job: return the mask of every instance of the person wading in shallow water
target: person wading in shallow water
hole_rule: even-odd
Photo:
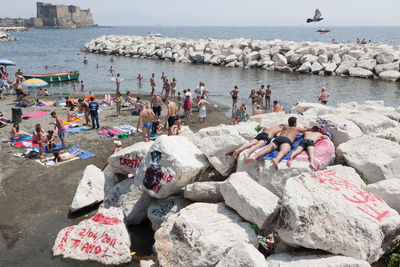
[[[322,87],[321,90],[320,94],[318,96],[318,100],[322,103],[320,104],[326,105],[328,101],[328,99],[330,96],[331,95],[327,92],[325,87]]]
[[[234,86],[234,89],[230,91],[230,94],[232,98],[232,109],[234,112],[237,108],[237,105],[238,95],[240,91],[239,90],[237,86]]]

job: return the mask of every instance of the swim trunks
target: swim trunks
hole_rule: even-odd
[[[64,139],[65,135],[65,129],[62,129],[58,131],[58,135],[60,139]]]
[[[239,97],[237,96],[232,96],[232,99],[237,99]]]
[[[270,99],[270,96],[266,95],[265,97],[266,99]]]
[[[170,116],[168,119],[168,123],[170,127],[174,125],[175,124],[175,120],[179,119],[176,117],[178,116]]]
[[[271,141],[271,139],[267,133],[262,132],[258,134],[255,138],[256,140],[261,141],[265,141],[266,144],[269,144]]]
[[[143,124],[145,128],[150,129],[152,128],[153,123],[151,122],[149,123],[145,123]]]
[[[310,146],[314,147],[315,145],[314,141],[309,139],[304,139],[300,141],[298,145],[299,146],[303,148],[304,149],[305,149]]]
[[[325,100],[320,102],[325,105],[327,104],[327,100]]]
[[[161,106],[157,106],[159,107],[154,107],[152,108],[155,115],[160,116],[161,114]]]
[[[292,143],[289,138],[288,138],[284,136],[276,136],[278,137],[274,138],[273,142],[279,149],[281,145],[285,143],[290,144],[288,145],[292,146]]]

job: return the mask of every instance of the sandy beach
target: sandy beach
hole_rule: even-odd
[[[91,163],[102,169],[114,148],[113,138],[102,136],[94,130],[67,134],[66,143],[70,146],[78,146],[97,155],[86,160],[77,160],[50,167],[45,167],[31,159],[15,157],[14,153],[24,152],[25,149],[12,146],[6,143],[1,144],[2,163],[0,165],[0,215],[0,266],[6,266],[51,266],[97,266],[97,263],[79,263],[75,261],[65,260],[51,255],[51,248],[59,230],[68,225],[76,224],[90,215],[90,209],[73,215],[69,214],[69,207],[85,167]],[[140,225],[130,228],[132,244],[132,251],[136,251],[139,257],[151,254],[152,238],[151,224],[147,221]],[[183,118],[184,125],[189,125],[190,129],[195,132],[202,128],[229,123],[230,119],[226,115],[229,108],[218,105],[218,109],[212,109],[212,100],[207,111],[207,121],[201,124],[197,123],[198,116],[197,107],[193,109],[193,122],[189,124]],[[115,106],[101,106],[100,121],[100,129],[107,129],[120,125],[128,124],[136,127],[138,116],[132,116],[129,111],[122,111],[122,116],[117,118]],[[31,118],[27,120],[23,119],[19,126],[23,131],[32,132],[35,124],[40,123],[43,129],[47,131],[54,128],[54,119],[48,115],[41,117]],[[65,120],[68,108],[49,106],[37,108],[22,108],[24,114],[42,111],[50,114],[53,110]],[[0,105],[6,118],[11,118],[11,108],[16,105],[15,95],[8,95],[0,101]],[[125,139],[119,139],[124,147],[131,145],[136,142],[142,141],[142,135],[138,134]],[[12,123],[0,129],[0,139],[9,139]],[[141,95],[141,99],[149,103],[150,95]],[[56,97],[42,97],[41,101],[54,99]],[[164,106],[161,117],[164,121],[166,108]],[[96,98],[103,99],[102,95]],[[180,115],[184,114],[182,109]]]

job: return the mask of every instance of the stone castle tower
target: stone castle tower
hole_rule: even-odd
[[[81,10],[80,7],[71,5],[67,6],[63,5],[57,5],[46,3],[41,2],[37,2],[37,17],[32,19],[32,27],[42,27],[65,28],[70,28],[89,27],[94,26],[94,21],[90,9],[85,10]]]

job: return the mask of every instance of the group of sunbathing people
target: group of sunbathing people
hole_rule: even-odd
[[[232,155],[232,159],[235,160],[240,153],[244,150],[245,162],[247,164],[261,158],[267,154],[275,150],[279,151],[275,158],[271,161],[276,169],[278,169],[278,165],[282,158],[286,156],[291,151],[293,143],[295,142],[298,134],[301,133],[304,135],[304,139],[300,141],[297,147],[290,156],[287,162],[287,166],[290,167],[293,159],[304,150],[309,154],[310,166],[314,171],[318,170],[314,164],[315,143],[320,139],[329,139],[329,137],[320,132],[320,126],[316,125],[312,127],[304,128],[297,128],[297,117],[290,117],[288,120],[288,125],[281,125],[268,128],[263,128],[254,139],[234,151]],[[258,150],[255,155],[251,155],[257,150]]]

